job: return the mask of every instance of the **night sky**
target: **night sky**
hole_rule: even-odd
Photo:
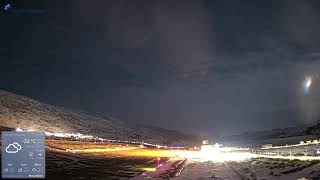
[[[107,113],[126,122],[152,125],[172,129],[184,130],[201,134],[225,134],[301,125],[314,122],[320,118],[320,85],[319,81],[320,65],[320,4],[318,0],[310,1],[295,0],[209,1],[165,1],[137,0],[119,1],[76,0],[70,1],[20,1],[16,0],[14,12],[0,16],[0,32],[1,36],[0,53],[0,89],[28,96],[47,103],[74,109],[80,109],[96,113]]]

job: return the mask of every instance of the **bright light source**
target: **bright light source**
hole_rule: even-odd
[[[312,78],[310,77],[308,77],[305,82],[305,86],[308,88],[311,86],[312,82]]]
[[[20,132],[24,131],[20,128],[16,128],[15,131]]]
[[[202,145],[201,147],[201,151],[180,151],[172,152],[171,155],[173,157],[177,156],[177,157],[190,159],[202,161],[212,161],[216,162],[235,161],[243,161],[254,157],[257,156],[253,154],[248,152],[241,152],[229,151],[232,149],[240,149],[238,148],[223,148],[219,147],[222,145],[217,146],[217,145],[212,146],[210,145]]]
[[[153,172],[156,171],[156,168],[141,168],[141,170],[149,172]]]
[[[312,80],[312,76],[307,76],[305,79],[303,85],[305,94],[306,93],[308,93],[310,88],[312,84],[313,78]]]

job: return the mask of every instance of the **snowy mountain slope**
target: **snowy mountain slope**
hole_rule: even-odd
[[[183,145],[196,143],[198,139],[194,136],[189,135],[185,135],[177,131],[166,130],[159,128],[151,128],[139,126],[132,126],[106,115],[97,115],[86,113],[88,112],[70,110],[63,108],[43,103],[24,96],[17,95],[6,91],[0,90],[0,126],[5,127],[38,130],[44,130],[50,132],[75,132],[112,139],[127,140],[136,140],[154,143],[176,145]]]

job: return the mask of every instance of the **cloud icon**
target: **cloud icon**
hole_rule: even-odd
[[[20,145],[16,142],[13,143],[8,145],[5,149],[6,152],[9,153],[16,153],[22,149],[21,145]]]
[[[19,152],[20,151],[22,147],[21,146],[21,145],[16,142],[14,142],[13,145],[18,148]]]

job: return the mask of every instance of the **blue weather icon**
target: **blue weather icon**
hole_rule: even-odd
[[[4,6],[4,10],[6,11],[10,9],[11,9],[12,5],[9,3]]]

